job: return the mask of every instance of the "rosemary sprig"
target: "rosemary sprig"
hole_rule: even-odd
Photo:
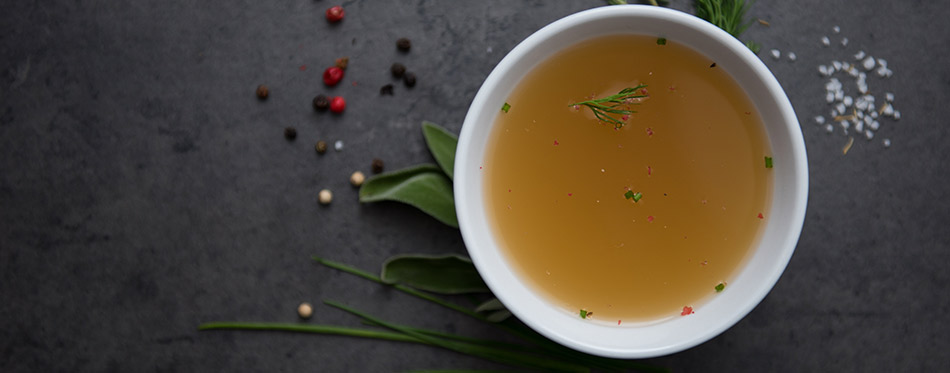
[[[617,94],[598,99],[594,99],[586,101],[571,104],[568,106],[586,106],[590,108],[596,118],[601,121],[613,124],[617,128],[621,128],[626,124],[622,119],[622,116],[633,114],[635,111],[629,109],[629,105],[633,103],[632,99],[643,98],[648,96],[640,92],[646,85],[640,84],[635,87],[623,89]],[[612,115],[620,115],[621,119],[617,119]]]

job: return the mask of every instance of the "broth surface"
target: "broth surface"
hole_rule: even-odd
[[[760,118],[748,97],[722,67],[710,67],[715,62],[672,39],[659,46],[654,36],[617,35],[597,38],[575,45],[534,67],[507,99],[510,109],[497,115],[483,169],[489,218],[507,257],[532,286],[572,314],[584,309],[593,313],[592,319],[610,322],[650,321],[679,315],[686,305],[701,313],[701,301],[716,293],[716,284],[730,281],[750,252],[768,216],[766,201],[770,198],[771,176],[763,161],[770,151]],[[639,83],[648,85],[649,98],[631,108],[635,111],[620,130],[597,120],[587,107],[574,108],[569,104],[608,96]],[[643,193],[639,203],[625,197],[627,191]]]

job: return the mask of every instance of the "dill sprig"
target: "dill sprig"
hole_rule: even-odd
[[[614,117],[613,115],[617,115],[621,116],[633,114],[635,111],[629,109],[629,105],[634,103],[634,99],[648,97],[640,90],[648,86],[640,84],[635,87],[623,89],[617,94],[598,99],[594,99],[586,101],[571,104],[568,106],[578,106],[582,105],[590,108],[596,118],[601,121],[613,124],[617,128],[623,127],[626,123],[620,119]]]
[[[745,15],[751,4],[746,2],[746,0],[694,0],[695,16],[706,20],[739,39],[740,35],[754,22],[751,20],[745,20]],[[748,48],[757,54],[760,48],[758,44],[752,41],[746,41],[745,43]]]

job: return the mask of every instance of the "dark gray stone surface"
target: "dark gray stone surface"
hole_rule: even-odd
[[[0,333],[0,371],[402,371],[414,369],[494,368],[498,365],[424,346],[348,338],[278,333],[196,332],[198,323],[217,320],[298,321],[294,310],[300,301],[337,300],[396,322],[494,338],[498,332],[417,299],[314,264],[310,255],[326,256],[373,272],[385,258],[398,253],[465,253],[459,233],[408,207],[393,204],[359,205],[347,179],[354,169],[369,173],[372,158],[383,158],[389,170],[431,161],[418,129],[421,120],[431,120],[457,132],[480,82],[513,45],[549,22],[580,10],[603,5],[603,1],[509,2],[346,1],[346,20],[331,26],[322,17],[327,1],[227,1],[4,1],[0,22]],[[811,182],[808,212],[798,248],[786,272],[769,296],[745,319],[707,344],[650,362],[682,371],[950,371],[948,308],[950,222],[948,125],[950,94],[950,7],[934,1],[759,1],[752,7],[751,16],[769,21],[770,27],[754,24],[744,37],[763,44],[762,57],[784,86],[801,120],[809,157]],[[895,77],[872,81],[872,90],[895,92],[903,119],[885,123],[873,141],[858,139],[848,155],[840,154],[847,137],[823,132],[810,118],[828,113],[816,65],[848,57],[859,50],[887,59]],[[314,113],[309,102],[318,92],[346,96],[347,112],[338,116]],[[342,85],[328,90],[321,82],[321,71],[341,55],[352,58]],[[388,67],[398,61],[419,75],[419,84],[410,90],[390,79]],[[354,317],[320,306],[315,321],[358,326]],[[344,141],[345,149],[317,156],[312,147],[318,139]],[[822,35],[850,38],[849,47],[820,47]],[[332,188],[336,198],[328,208],[315,203],[320,188]],[[798,61],[772,60],[767,51],[773,48],[798,54]],[[398,53],[393,42],[400,36],[414,41],[411,53]],[[253,96],[256,85],[269,84],[271,97],[262,103]],[[292,143],[282,138],[285,126],[295,126],[300,136]],[[394,96],[379,96],[379,87],[395,82]],[[672,7],[690,11],[690,1],[673,1]],[[888,150],[880,144],[884,137],[894,142]]]

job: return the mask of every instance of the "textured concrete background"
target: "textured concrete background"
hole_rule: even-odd
[[[0,371],[402,371],[414,369],[499,368],[491,363],[424,346],[349,338],[279,333],[196,332],[198,323],[217,320],[298,321],[294,310],[300,301],[336,300],[401,323],[494,338],[498,332],[414,298],[314,264],[309,257],[318,254],[374,272],[385,258],[398,253],[465,253],[459,233],[406,206],[391,204],[359,205],[347,179],[354,169],[369,173],[372,157],[384,158],[388,170],[431,161],[418,127],[428,119],[457,132],[480,83],[510,48],[546,23],[581,10],[604,5],[604,1],[346,1],[346,20],[331,26],[322,17],[328,1],[170,1],[5,1],[0,19],[0,326]],[[935,1],[759,1],[749,15],[769,21],[770,27],[754,24],[744,36],[763,44],[762,57],[784,86],[801,120],[809,157],[811,182],[809,206],[801,240],[788,269],[773,291],[748,317],[718,337],[691,350],[650,361],[680,371],[950,371],[948,305],[950,140],[948,126],[950,94],[950,8]],[[810,118],[829,112],[816,66],[863,50],[888,60],[895,77],[871,80],[872,90],[895,92],[903,119],[885,123],[873,141],[858,139],[848,155],[840,154],[847,137],[823,132]],[[395,96],[379,96],[379,87],[392,82],[387,69],[397,60],[420,76],[413,90],[396,83]],[[348,109],[342,116],[314,113],[309,102],[319,92],[346,96]],[[340,55],[352,58],[342,85],[326,90],[319,75]],[[320,306],[313,322],[358,326],[352,316]],[[312,147],[317,139],[345,141],[344,151],[317,156]],[[849,36],[849,47],[822,48],[819,38]],[[331,207],[316,204],[317,190],[327,187],[336,193]],[[798,53],[798,61],[774,60],[767,53],[771,48]],[[399,54],[393,44],[399,36],[413,40],[412,52]],[[253,89],[262,82],[272,89],[268,101],[257,101]],[[292,143],[282,138],[285,126],[296,126],[300,136]],[[673,1],[672,8],[691,11],[691,1]],[[886,150],[879,141],[886,137],[894,143]]]

